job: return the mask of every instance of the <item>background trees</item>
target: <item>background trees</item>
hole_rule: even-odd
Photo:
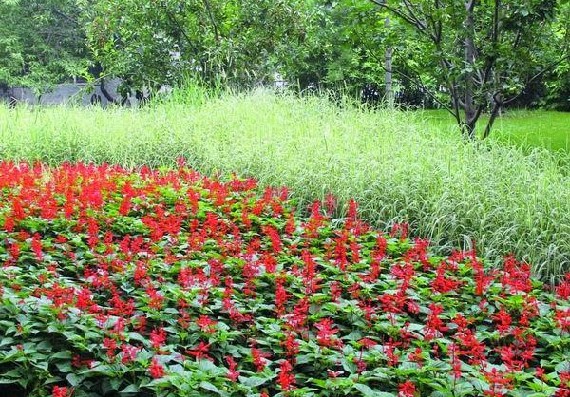
[[[89,78],[121,77],[124,91],[178,84],[186,78],[199,79],[206,84],[245,87],[273,82],[275,72],[283,75],[290,85],[303,90],[308,86],[347,91],[356,95],[367,85],[384,97],[386,76],[392,76],[395,99],[403,104],[445,107],[462,127],[466,136],[473,137],[477,123],[485,112],[490,113],[484,135],[488,134],[496,116],[503,106],[545,106],[560,109],[570,109],[570,63],[568,59],[570,8],[568,0],[473,0],[469,1],[431,0],[258,0],[56,0],[34,1],[0,0],[0,84],[33,86],[40,90],[75,76]],[[384,58],[391,54],[391,69]]]
[[[86,76],[88,72],[88,66],[90,62],[90,55],[85,43],[85,35],[79,20],[83,9],[74,1],[68,0],[46,0],[36,1],[0,0],[0,84],[11,85],[21,85],[34,87],[39,90],[47,88],[53,84],[62,82],[76,76]]]
[[[418,42],[422,43],[425,56],[420,57],[416,67],[411,68],[415,77],[437,101],[453,115],[467,137],[474,138],[476,125],[484,111],[489,111],[490,115],[483,132],[483,137],[487,136],[500,109],[516,99],[530,83],[567,60],[568,54],[564,46],[559,51],[549,51],[565,21],[558,19],[559,3],[553,0],[513,0],[419,1],[403,0],[399,1],[371,0],[409,26]],[[421,75],[428,71],[436,86],[430,87],[422,83]]]
[[[86,27],[89,46],[107,74],[122,77],[128,86],[142,86],[157,87],[163,84],[175,84],[185,77],[197,77],[209,84],[224,84],[243,85],[263,83],[272,78],[280,59],[288,55],[287,45],[293,45],[303,39],[305,34],[302,10],[303,2],[295,0],[262,1],[178,0],[144,1],[135,0],[99,0],[86,16]]]

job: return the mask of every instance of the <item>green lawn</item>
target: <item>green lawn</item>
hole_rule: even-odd
[[[502,116],[498,118],[491,133],[490,138],[496,140],[521,146],[525,148],[542,147],[555,151],[562,150],[570,153],[570,113],[551,111],[534,111],[514,110],[505,112]],[[420,113],[426,118],[431,126],[452,131],[457,128],[451,115],[445,111],[439,110],[427,110]],[[487,118],[483,118],[479,127],[483,128]]]

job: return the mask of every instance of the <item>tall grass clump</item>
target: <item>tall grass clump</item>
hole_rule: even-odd
[[[472,143],[463,141],[460,136],[432,128],[417,115],[409,112],[365,109],[331,102],[319,97],[301,98],[259,90],[248,94],[228,94],[205,99],[200,92],[178,93],[176,98],[141,110],[114,108],[104,110],[96,108],[0,108],[0,150],[4,158],[46,161],[52,163],[77,160],[116,163],[131,166],[146,164],[151,166],[172,165],[181,156],[196,170],[210,174],[236,172],[244,176],[254,176],[263,184],[288,186],[298,202],[298,210],[304,210],[309,202],[333,193],[341,204],[337,215],[342,216],[344,203],[351,197],[359,202],[362,215],[376,226],[384,229],[394,222],[408,222],[416,235],[429,238],[441,253],[476,242],[478,251],[484,257],[497,260],[510,253],[533,264],[534,272],[544,278],[553,278],[570,269],[570,187],[568,173],[559,166],[562,153],[555,154],[543,149],[536,149],[528,153],[516,148],[494,143]]]

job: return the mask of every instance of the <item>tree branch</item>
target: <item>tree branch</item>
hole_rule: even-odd
[[[566,55],[554,62],[553,62],[542,69],[525,82],[524,88],[518,94],[513,97],[503,101],[502,104],[506,105],[512,102],[522,95],[523,92],[526,87],[535,80],[540,77],[547,72],[553,69],[560,64],[566,60],[570,59],[570,54],[566,54]]]
[[[443,108],[455,117],[456,116],[452,109],[447,105],[441,101],[433,94],[430,91],[425,84],[424,85],[420,78],[415,79],[403,72],[396,70],[395,73],[403,77],[420,89]],[[386,71],[386,69],[382,62],[373,52],[368,53],[377,61],[380,67]]]
[[[221,41],[220,40],[220,36],[218,26],[214,17],[213,16],[210,4],[208,0],[203,0],[205,6],[209,17],[213,26],[216,39],[217,42]]]
[[[417,29],[419,33],[423,34],[433,39],[433,36],[427,31],[427,27],[419,20],[415,19],[413,15],[408,15],[401,10],[390,6],[386,4],[385,0],[370,0],[370,1],[383,8],[393,13],[397,16],[402,19],[409,24]]]

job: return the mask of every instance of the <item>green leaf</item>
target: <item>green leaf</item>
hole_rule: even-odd
[[[216,393],[221,394],[219,389],[213,384],[209,382],[205,381],[201,381],[203,382],[200,382],[199,387],[200,387],[206,390],[211,391]]]
[[[374,390],[369,387],[369,386],[362,384],[354,384],[353,388],[361,392],[364,397],[394,397],[397,395],[392,393]]]
[[[139,390],[139,386],[135,384],[130,384],[132,385],[129,385],[119,392],[122,394],[125,393],[125,394],[130,393],[138,393],[140,389]]]
[[[84,379],[85,378],[84,376],[80,376],[73,373],[70,373],[66,375],[66,379],[69,384],[73,387],[75,387],[81,383]]]
[[[255,388],[267,382],[271,378],[264,378],[256,376],[247,377],[241,376],[239,376],[239,380],[241,384],[247,387],[254,388]]]
[[[72,356],[70,352],[66,351],[60,351],[62,352],[57,352],[49,356],[50,360],[55,359],[71,359]]]
[[[208,360],[204,359],[203,359],[198,362],[198,367],[197,369],[202,372],[209,373],[213,375],[219,374],[223,372],[225,372],[222,368],[218,367],[212,362]]]
[[[570,361],[562,361],[555,366],[555,370],[559,373],[563,372],[567,372],[570,371]]]

